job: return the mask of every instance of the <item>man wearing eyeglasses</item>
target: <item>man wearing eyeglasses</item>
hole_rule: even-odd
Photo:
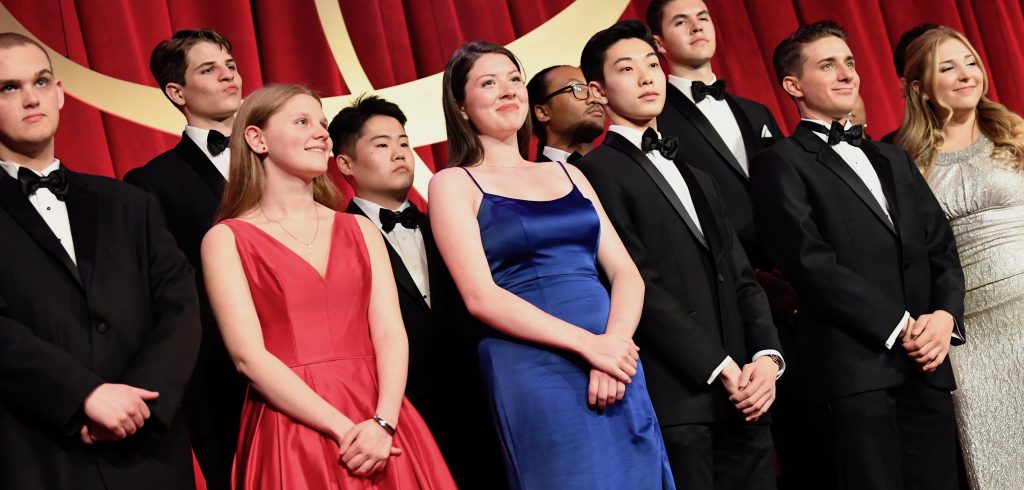
[[[604,131],[605,114],[604,109],[591,95],[582,73],[578,66],[556,65],[542,70],[531,79],[528,85],[532,124],[538,140],[537,161],[552,161],[571,164],[593,148],[592,142]]]

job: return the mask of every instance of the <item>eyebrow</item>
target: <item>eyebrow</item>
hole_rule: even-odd
[[[680,19],[685,19],[691,15],[685,13],[681,13],[673,16],[670,20],[670,22],[674,22]],[[699,17],[709,15],[709,11],[705,9],[700,11],[696,14],[693,15],[693,17]]]
[[[829,57],[818,60],[816,64],[820,64],[824,62],[833,62],[838,60],[838,57],[834,56],[830,56],[832,57]],[[851,54],[842,59],[844,60],[842,61],[850,61],[855,59],[853,55]]]
[[[397,137],[395,135],[385,134],[380,134],[374,136],[370,138],[371,140],[380,139],[389,139],[395,137]],[[408,138],[407,134],[403,133],[397,135],[398,139],[404,138]]]
[[[623,61],[632,61],[633,59],[632,57],[628,56],[614,60],[613,65]],[[647,58],[653,56],[657,57],[657,54],[655,52],[651,51],[651,52],[647,54],[642,58]]]
[[[953,59],[949,59],[938,62],[941,64],[944,63],[951,63],[955,60]],[[963,57],[963,59],[967,59],[976,57],[972,54],[969,53]]]
[[[37,79],[46,75],[53,77],[53,73],[51,69],[45,68],[37,72],[32,78],[33,80]],[[3,80],[0,80],[0,85],[6,86],[12,84],[19,84],[23,81],[15,79],[7,79]]]
[[[478,76],[475,80],[477,80],[490,76],[497,76],[496,74],[492,73],[485,73],[487,74],[482,74]],[[517,68],[506,73],[508,75],[519,73],[521,72]]]

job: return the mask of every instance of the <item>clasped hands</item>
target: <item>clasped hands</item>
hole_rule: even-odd
[[[934,372],[944,361],[949,352],[951,344],[951,338],[955,322],[952,315],[942,310],[938,310],[933,313],[919,316],[916,320],[910,317],[900,334],[903,348],[907,351],[910,358],[914,360],[918,369],[924,373]]]
[[[588,404],[602,410],[623,398],[627,384],[631,383],[631,379],[637,372],[639,349],[630,337],[607,333],[589,336],[587,343],[580,349],[580,353],[591,366],[588,393]]]
[[[151,415],[147,402],[159,398],[159,393],[123,384],[104,383],[93,390],[86,398],[83,404],[83,411],[88,419],[79,432],[79,437],[86,444],[91,445],[97,442],[121,440],[137,432]]]
[[[762,356],[740,368],[735,362],[730,359],[729,363],[722,371],[719,376],[734,406],[744,414],[746,422],[752,422],[757,420],[766,413],[776,398],[776,379],[779,368],[769,356]]]
[[[393,438],[387,431],[371,418],[355,425],[345,417],[340,428],[331,435],[339,447],[339,463],[345,466],[355,476],[370,476],[385,468],[389,457],[401,455],[402,449],[393,446]]]

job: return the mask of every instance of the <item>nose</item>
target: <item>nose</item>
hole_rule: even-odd
[[[699,21],[698,21],[691,23],[691,27],[690,31],[692,35],[693,34],[699,33],[703,31],[703,27]]]
[[[502,83],[501,88],[501,98],[510,98],[514,97],[515,93],[515,85],[507,81]]]
[[[236,72],[228,67],[221,68],[221,72],[220,81],[233,81],[236,76]]]
[[[24,90],[24,95],[23,106],[26,108],[32,108],[37,107],[40,103],[40,98],[35,87],[31,86]]]
[[[852,79],[855,74],[854,68],[843,63],[839,65],[838,76],[840,81],[848,81]]]

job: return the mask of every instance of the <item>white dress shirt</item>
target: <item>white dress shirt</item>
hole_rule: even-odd
[[[382,232],[385,237],[399,255],[426,303],[430,306],[429,274],[425,246],[422,233],[419,227],[412,229],[407,228],[400,224],[396,224],[390,232],[384,233],[379,215],[382,206],[358,197],[353,197],[353,201]],[[401,211],[412,205],[406,200],[395,212]]]
[[[77,265],[77,262],[66,204],[60,200],[47,188],[41,187],[34,192],[28,199],[57,238],[73,262]],[[17,179],[17,175],[21,165],[14,163],[0,161],[0,165],[12,178]],[[40,176],[46,176],[60,167],[60,161],[55,159],[53,163],[40,172],[31,171]]]
[[[726,146],[735,157],[745,174],[749,175],[749,166],[748,157],[742,133],[734,115],[727,101],[709,96],[695,104],[708,120],[722,139]],[[668,82],[678,89],[685,96],[693,102],[692,89],[692,81],[669,74]],[[712,84],[717,80],[712,76]]]
[[[644,153],[666,180],[681,202],[685,210],[703,235],[703,231],[689,189],[678,168],[675,163],[667,159],[657,151]],[[624,137],[642,151],[642,141],[643,131],[618,125],[612,125],[607,129]],[[712,384],[719,375],[733,360],[728,355],[711,374],[707,380],[707,384]],[[763,350],[758,352],[752,357],[752,361],[769,354],[777,356],[782,359],[781,353],[776,350]],[[785,368],[785,362],[776,376],[781,376]]]
[[[567,163],[569,158],[571,154],[562,150],[548,146],[545,146],[542,151],[542,154],[554,162]]]
[[[186,125],[185,134],[190,137],[213,164],[220,174],[227,180],[229,174],[230,162],[230,147],[226,148],[223,152],[216,156],[211,155],[207,147],[207,140],[210,130],[206,129],[202,129]]]

